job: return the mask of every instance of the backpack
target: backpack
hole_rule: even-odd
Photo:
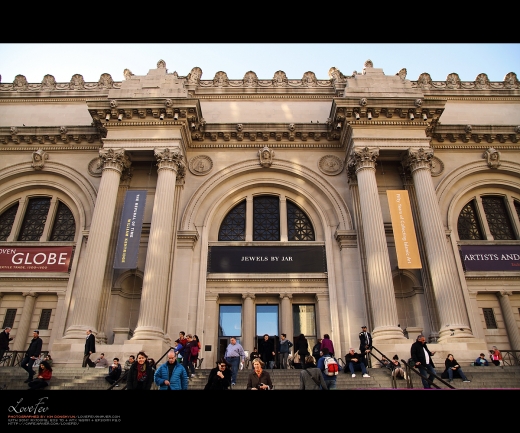
[[[190,353],[192,357],[194,357],[198,356],[199,350],[198,345],[196,344],[192,346],[191,345]]]
[[[328,376],[333,376],[338,375],[339,367],[337,361],[332,357],[326,357],[324,360],[324,370]]]

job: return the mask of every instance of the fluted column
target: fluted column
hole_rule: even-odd
[[[99,154],[103,161],[103,170],[100,184],[88,237],[84,262],[79,277],[78,286],[74,291],[72,303],[73,309],[71,323],[65,334],[65,338],[76,338],[84,340],[85,336],[85,330],[90,329],[97,334],[99,308],[102,295],[104,274],[106,266],[111,264],[112,260],[108,256],[109,245],[120,179],[123,170],[129,169],[131,164],[123,149],[110,149],[100,149]]]
[[[292,341],[294,336],[293,323],[293,317],[292,313],[291,304],[292,295],[288,293],[280,293],[281,303],[281,329],[279,334],[285,333],[288,339]]]
[[[457,329],[456,337],[473,337],[468,324],[469,322],[463,297],[462,290],[457,274],[453,253],[449,250],[444,227],[442,222],[440,209],[431,177],[431,162],[434,152],[430,149],[422,149],[409,149],[404,165],[410,169],[414,181],[421,224],[435,298],[441,323],[439,333],[439,342],[447,341],[452,333],[451,329]]]
[[[35,301],[38,295],[39,294],[33,293],[23,293],[24,298],[24,304],[21,315],[13,345],[11,350],[16,351],[22,351],[27,349],[28,345],[27,341],[29,334],[30,326],[33,315]],[[32,338],[32,332],[31,335]]]
[[[513,311],[510,301],[511,291],[502,291],[498,293],[498,297],[500,302],[501,309],[509,339],[511,350],[520,350],[520,334],[519,330]]]
[[[170,247],[174,228],[172,222],[175,208],[176,175],[185,176],[185,167],[180,149],[154,149],[158,167],[158,177],[154,202],[146,259],[138,323],[132,340],[163,340],[165,335],[165,314],[168,296],[168,283],[170,272],[170,264],[171,256]]]
[[[255,331],[254,327],[255,323],[255,316],[254,303],[255,295],[251,293],[246,293],[242,295],[243,301],[243,317],[244,319],[242,333],[242,344],[244,350],[248,350],[251,352],[255,345]]]
[[[402,330],[397,326],[398,318],[389,256],[379,196],[375,174],[376,160],[379,154],[379,149],[365,147],[354,149],[348,163],[350,170],[354,170],[357,178],[360,205],[363,222],[364,243],[366,255],[368,287],[370,304],[374,326],[372,334],[375,341],[391,339],[405,339]]]

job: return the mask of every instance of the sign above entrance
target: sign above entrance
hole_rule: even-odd
[[[35,247],[14,247],[0,248],[0,272],[68,272],[70,261],[72,257],[73,246],[67,246],[60,247],[56,246],[50,247],[39,246]]]
[[[208,273],[322,273],[327,272],[325,246],[220,246],[210,246],[208,253]]]
[[[520,245],[464,245],[460,247],[461,256],[465,271],[520,271]]]

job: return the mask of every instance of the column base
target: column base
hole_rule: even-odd
[[[133,349],[133,354],[137,356],[138,352],[142,351],[146,353],[149,358],[153,358],[156,362],[163,357],[172,346],[163,340],[156,339],[154,340],[141,340],[133,338],[130,340],[125,341],[123,346],[126,353],[129,349]],[[161,364],[165,362],[165,357],[159,363]]]
[[[451,341],[464,341],[468,338],[475,338],[470,329],[467,325],[450,325],[442,328],[439,332],[439,337],[438,342],[443,343]]]
[[[86,337],[86,331],[90,329],[92,332],[96,337],[97,339],[97,330],[93,327],[86,325],[76,325],[72,326],[67,329],[63,338],[66,339],[81,339],[84,341]]]
[[[386,342],[389,340],[404,340],[406,339],[403,333],[402,329],[396,326],[381,326],[375,328],[372,332],[372,337],[375,345],[377,341],[383,342],[382,341]]]
[[[156,327],[148,326],[140,326],[135,329],[133,336],[130,341],[141,340],[145,341],[152,340],[160,340],[165,342],[165,344],[171,344],[171,339],[165,334],[164,330]]]

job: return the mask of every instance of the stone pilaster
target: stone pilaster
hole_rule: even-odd
[[[292,295],[288,293],[280,293],[281,305],[281,329],[278,334],[286,333],[288,339],[292,342],[294,334],[293,325],[293,317],[291,305]]]
[[[242,295],[243,303],[243,316],[242,339],[242,345],[245,351],[249,349],[250,353],[255,345],[255,308],[254,303],[255,295],[252,293],[246,293]]]
[[[364,240],[366,258],[369,301],[373,323],[373,334],[374,341],[392,339],[404,339],[402,331],[397,325],[398,320],[391,268],[379,196],[375,174],[376,160],[379,154],[379,149],[365,147],[354,149],[351,154],[348,165],[351,171],[355,170],[359,191],[359,197],[363,227]]]
[[[158,177],[147,251],[138,323],[132,340],[163,340],[165,336],[165,313],[168,297],[168,286],[171,258],[170,249],[164,247],[172,243],[173,229],[172,218],[175,213],[175,202],[176,180],[178,172],[184,174],[184,160],[179,149],[154,149],[158,167]]]
[[[129,169],[131,164],[123,149],[113,149],[101,149],[99,153],[103,161],[103,170],[95,207],[90,228],[81,277],[73,294],[73,307],[71,323],[65,334],[64,338],[85,339],[85,330],[90,329],[97,335],[98,315],[103,289],[103,281],[106,267],[111,261],[108,256],[109,246],[114,214],[121,175],[125,169]]]
[[[16,351],[22,351],[26,350],[28,346],[27,341],[29,334],[32,339],[32,332],[30,332],[31,321],[33,317],[35,301],[38,295],[39,294],[33,293],[21,293],[24,297],[24,304],[22,312],[14,340],[12,345],[11,350]]]
[[[404,165],[409,168],[413,177],[425,247],[440,321],[439,342],[447,341],[451,333],[450,329],[458,329],[457,338],[464,337],[473,337],[468,324],[469,322],[453,255],[449,250],[444,227],[442,222],[440,209],[431,177],[431,168],[433,153],[431,149],[424,149],[409,149]]]
[[[500,302],[501,309],[508,335],[511,348],[511,350],[520,350],[520,334],[519,330],[513,311],[510,301],[511,291],[502,291],[498,293],[498,297]]]

